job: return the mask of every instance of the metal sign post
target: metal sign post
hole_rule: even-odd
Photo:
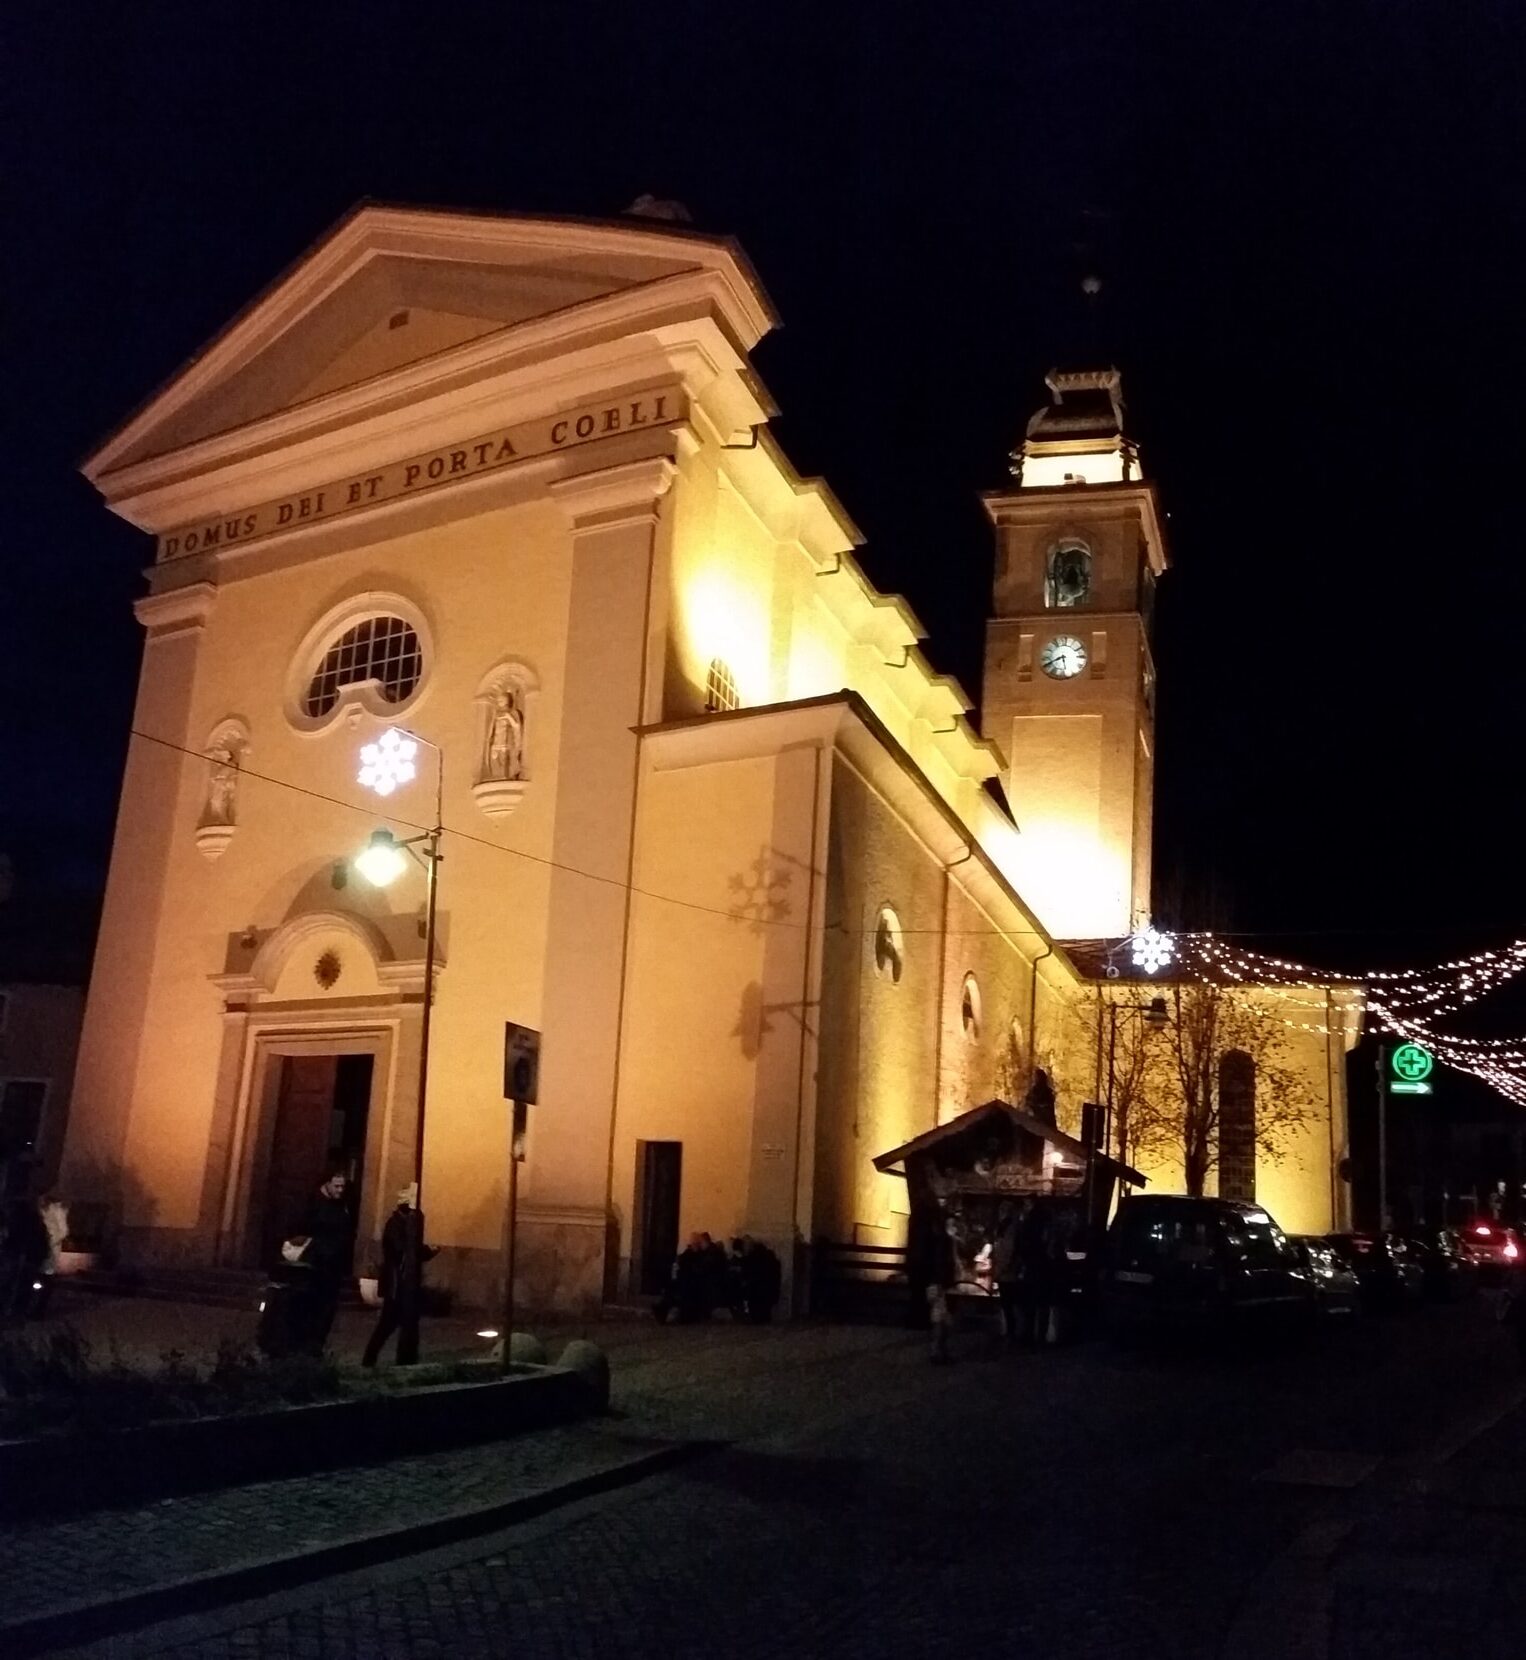
[[[1379,1164],[1379,1218],[1381,1230],[1389,1227],[1387,1195],[1387,1106],[1390,1095],[1429,1095],[1434,1091],[1430,1079],[1435,1063],[1433,1053],[1414,1042],[1404,1042],[1390,1052],[1380,1044],[1377,1059]]]
[[[540,1034],[532,1029],[505,1022],[504,1045],[504,1094],[512,1103],[505,1220],[503,1304],[501,1322],[501,1371],[507,1375],[512,1369],[511,1353],[514,1319],[518,1172],[524,1160],[529,1106],[537,1100]]]

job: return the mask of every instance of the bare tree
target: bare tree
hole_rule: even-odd
[[[1102,1150],[1125,1163],[1135,1163],[1141,1151],[1140,1130],[1153,1133],[1161,1118],[1158,1097],[1166,1078],[1164,1050],[1156,1027],[1149,1022],[1132,988],[1110,983],[1073,1003],[1064,1058],[1059,1061],[1058,1087],[1079,1126],[1079,1104],[1083,1099],[1111,1105],[1109,1144]]]
[[[1290,1064],[1287,1031],[1275,1014],[1255,998],[1254,991],[1218,984],[1200,982],[1173,985],[1166,992],[1171,1021],[1145,1055],[1143,1085],[1132,1110],[1130,1136],[1140,1153],[1175,1154],[1182,1158],[1186,1191],[1199,1197],[1218,1158],[1221,1116],[1220,1067],[1224,1056],[1237,1050],[1249,1056],[1255,1065],[1255,1141],[1257,1153],[1275,1163],[1285,1156],[1289,1136],[1317,1113],[1318,1103],[1306,1079]]]

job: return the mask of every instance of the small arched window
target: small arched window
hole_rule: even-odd
[[[880,977],[897,984],[901,978],[904,966],[904,935],[899,919],[890,906],[881,909],[878,916],[873,941],[875,971]]]
[[[1092,554],[1086,542],[1069,538],[1054,545],[1049,552],[1046,571],[1045,604],[1050,609],[1069,608],[1085,605],[1090,597]]]
[[[707,674],[705,708],[707,712],[723,712],[736,709],[739,704],[738,690],[732,671],[723,659],[718,657],[711,660]]]
[[[374,683],[383,701],[393,704],[404,702],[417,687],[423,670],[423,655],[418,635],[410,624],[395,615],[370,617],[348,628],[329,644],[310,682],[302,706],[308,717],[322,717],[334,709],[344,688]]]
[[[1256,1066],[1254,1058],[1247,1051],[1232,1049],[1223,1053],[1218,1064],[1219,1119],[1218,1128],[1219,1197],[1249,1202],[1256,1199],[1256,1161],[1257,1139],[1256,1106]]]
[[[964,977],[961,1000],[961,1023],[966,1038],[973,1042],[980,1038],[982,1026],[982,1001],[979,985],[973,973],[969,973]]]

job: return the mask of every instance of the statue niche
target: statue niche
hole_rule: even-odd
[[[204,749],[207,765],[204,800],[195,831],[195,842],[198,849],[207,859],[216,859],[225,851],[237,828],[239,784],[243,758],[248,748],[247,730],[240,721],[222,722],[209,737]]]
[[[474,800],[487,817],[503,817],[516,810],[528,784],[528,733],[530,700],[538,686],[528,666],[513,660],[498,665],[481,683],[476,697],[481,709],[481,744],[473,788]]]
[[[480,781],[523,782],[523,746],[524,716],[518,702],[517,688],[506,684],[493,692],[486,750]]]

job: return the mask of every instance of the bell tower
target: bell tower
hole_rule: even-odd
[[[1126,435],[1120,373],[1106,370],[1048,374],[1050,401],[1029,419],[1024,440],[1012,454],[1012,486],[983,496],[997,539],[992,617],[987,626],[982,727],[1004,756],[1002,784],[1020,832],[1021,890],[1051,932],[1064,939],[1122,936],[1148,917],[1150,906],[1155,674],[1150,639],[1154,588],[1168,564],[1154,487],[1142,475],[1137,448]]]

